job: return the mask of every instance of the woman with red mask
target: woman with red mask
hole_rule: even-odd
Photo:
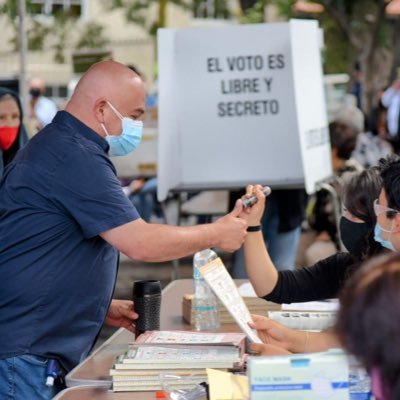
[[[22,122],[23,117],[21,104],[18,97],[17,93],[14,92],[5,88],[0,88],[0,177],[2,176],[4,168],[10,163],[19,149],[27,142],[28,138]]]

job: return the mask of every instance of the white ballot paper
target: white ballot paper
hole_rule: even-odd
[[[252,343],[262,343],[255,330],[249,327],[248,322],[252,322],[249,310],[247,308],[233,280],[226,269],[221,259],[218,258],[210,262],[199,268],[200,273],[229,312]]]

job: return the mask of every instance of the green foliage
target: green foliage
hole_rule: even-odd
[[[105,38],[103,33],[104,27],[96,22],[88,22],[84,27],[80,35],[80,38],[75,45],[76,49],[100,49],[105,47],[110,41],[106,38]]]
[[[244,15],[242,19],[242,23],[246,24],[259,23],[265,22],[264,19],[264,9],[268,2],[268,0],[257,0],[252,7],[251,7],[246,10]]]
[[[29,27],[27,36],[28,38],[28,50],[43,50],[44,45],[47,35],[51,32],[51,28],[35,20],[34,20],[31,26]]]
[[[106,2],[106,6],[109,10],[118,9],[123,9],[127,22],[131,22],[141,27],[152,35],[155,35],[158,28],[165,26],[165,15],[159,11],[157,16],[158,17],[153,20],[149,18],[149,9],[154,6],[158,7],[159,10],[164,6],[163,0],[109,0]],[[169,0],[173,3],[185,9],[190,9],[190,3],[187,3],[186,0]]]
[[[264,10],[266,6],[271,4],[277,6],[278,14],[287,18],[291,18],[293,14],[293,6],[296,0],[280,0],[276,1],[272,0],[255,0],[252,6],[244,10],[244,16],[242,19],[242,23],[246,24],[249,23],[260,23],[265,22],[264,14]],[[246,4],[249,6],[249,3]]]
[[[345,73],[349,72],[349,65],[351,65],[351,51],[350,46],[343,33],[338,28],[334,20],[326,15],[323,15],[321,21],[324,31],[324,39],[325,45],[323,54],[324,62],[324,71],[326,74]]]
[[[42,11],[41,5],[28,0],[26,1],[27,40],[28,49],[34,51],[40,51],[49,45],[54,51],[54,61],[60,63],[65,63],[65,49],[73,44],[71,42],[70,33],[73,31],[79,16],[76,9],[72,7],[67,10],[59,9],[54,13],[43,18],[38,18],[36,14]],[[77,41],[76,45],[78,49],[85,48],[102,48],[108,43],[102,34],[103,27],[95,23],[88,23],[82,30],[81,36]],[[13,27],[14,35],[10,42],[14,50],[18,51],[19,47],[18,38],[18,12],[17,1],[13,0],[5,0],[0,6],[0,15],[4,16],[10,25]]]
[[[231,13],[228,7],[226,0],[214,0],[213,5],[213,11],[211,16],[208,11],[204,6],[204,0],[193,0],[192,10],[195,17],[200,18],[209,18],[211,17],[217,19],[227,19],[231,18]]]

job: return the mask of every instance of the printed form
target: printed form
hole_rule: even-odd
[[[201,274],[217,296],[235,320],[251,342],[258,343],[262,343],[255,330],[249,327],[248,322],[252,322],[250,314],[233,280],[226,269],[221,259],[218,258],[199,268]]]

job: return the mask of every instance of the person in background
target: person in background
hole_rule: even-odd
[[[384,91],[381,100],[382,104],[387,110],[387,123],[389,138],[393,146],[396,153],[399,153],[400,149],[400,87],[400,78],[393,81],[391,86]]]
[[[153,214],[157,214],[156,204],[158,204],[156,196],[157,192],[157,179],[156,175],[151,177],[134,179],[127,185],[123,187],[125,193],[129,198],[143,219],[147,222],[149,222]],[[151,114],[152,109],[155,105],[151,100],[152,95],[148,91],[146,79],[145,75],[140,71],[138,67],[132,64],[128,64],[127,67],[137,74],[141,78],[146,90],[146,98],[145,102],[146,108],[146,117],[145,115],[146,122],[149,122],[149,111]]]
[[[23,147],[28,140],[27,134],[23,122],[23,114],[21,104],[17,93],[14,92],[5,88],[0,87],[0,179],[3,174],[4,169],[13,159],[20,148]]]
[[[356,61],[354,65],[353,74],[353,82],[352,89],[351,91],[354,96],[356,100],[356,105],[358,109],[363,110],[362,104],[363,102],[363,76],[361,68],[361,65],[359,61]]]
[[[305,252],[304,256],[306,265],[311,265],[316,263],[320,260],[336,253],[340,248],[340,238],[338,237],[337,216],[335,210],[335,200],[332,195],[333,192],[340,208],[342,188],[353,174],[362,170],[362,166],[356,161],[351,156],[356,144],[359,131],[355,126],[347,120],[339,119],[329,124],[329,133],[331,146],[332,168],[334,176],[328,183],[332,191],[329,191],[324,187],[320,189],[310,198],[309,205],[307,209],[308,223],[311,229],[308,234],[314,235],[314,239]],[[357,109],[356,112],[362,112]]]
[[[33,121],[37,132],[51,122],[58,110],[56,104],[50,99],[44,96],[46,88],[44,80],[37,77],[32,79],[29,85],[30,103],[30,116]]]
[[[295,265],[296,254],[301,233],[301,225],[305,217],[305,211],[308,197],[304,189],[277,189],[272,192],[268,199],[269,206],[264,215],[261,222],[264,241],[268,244],[270,255],[274,262],[275,267],[279,270],[293,269]],[[232,276],[237,279],[243,279],[247,278],[247,274],[245,266],[243,248],[235,253],[235,255],[232,268],[230,272]],[[243,190],[239,192],[230,192],[230,207],[233,203],[234,199],[243,194]]]
[[[134,330],[133,323],[138,316],[131,301],[112,299],[118,269],[119,251],[134,260],[157,262],[177,259],[214,246],[231,253],[241,246],[247,233],[247,222],[238,215],[243,211],[242,202],[238,200],[233,211],[213,223],[197,226],[180,227],[145,223],[124,193],[109,155],[122,156],[134,151],[141,141],[143,124],[141,119],[145,111],[145,92],[142,80],[125,65],[112,61],[94,63],[82,77],[64,111],[58,112],[53,121],[31,139],[8,166],[0,186],[0,396],[10,400],[49,399],[62,387],[51,388],[45,385],[46,371],[50,359],[58,365],[61,376],[71,370],[89,354],[103,323]]]
[[[393,154],[393,148],[387,139],[386,114],[386,110],[382,104],[381,99],[383,92],[380,92],[378,96],[369,116],[366,120],[365,127],[358,133],[356,146],[352,154],[352,158],[359,162],[365,169],[378,164],[379,159]],[[350,124],[352,121],[351,115],[346,116],[346,109],[342,114],[342,118]]]
[[[340,300],[341,306],[339,312],[335,330],[342,345],[350,354],[354,355],[370,374],[372,392],[377,400],[396,400],[400,398],[400,294],[400,253],[392,254],[373,259],[356,272],[343,291]]]
[[[157,213],[156,207],[157,201],[156,195],[157,193],[157,177],[147,178],[148,179],[141,178],[132,180],[129,185],[123,187],[124,192],[132,202],[135,207],[138,211],[141,216],[146,222],[150,222],[152,216]]]

